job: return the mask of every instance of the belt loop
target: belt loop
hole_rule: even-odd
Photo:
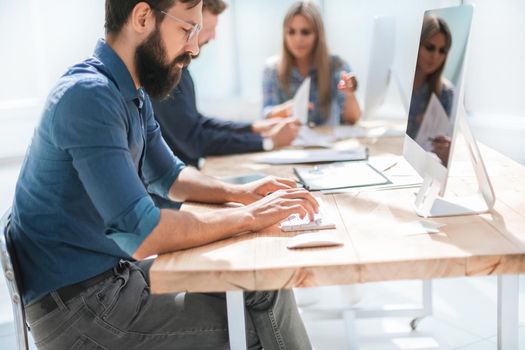
[[[56,291],[52,291],[50,294],[53,299],[56,303],[58,307],[61,311],[67,311],[68,309],[68,308],[62,300],[59,295]]]
[[[122,272],[131,267],[131,263],[128,261],[121,259],[118,264],[114,267],[114,271],[118,274],[122,273]]]

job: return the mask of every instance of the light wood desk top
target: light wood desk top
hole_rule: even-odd
[[[275,225],[262,232],[245,234],[201,247],[163,255],[157,258],[150,272],[152,291],[158,293],[181,291],[201,292],[243,290],[262,290],[407,279],[425,279],[460,276],[489,275],[525,272],[525,167],[487,147],[480,146],[496,195],[496,207],[488,214],[430,219],[445,224],[440,233],[407,235],[402,230],[402,224],[419,220],[412,208],[415,188],[326,195],[322,198],[333,210],[337,227],[334,231],[345,242],[344,246],[337,247],[290,250],[286,248],[287,238],[296,234],[283,232]],[[260,154],[249,154],[224,157],[209,157],[205,165],[203,173],[218,176],[226,176],[257,172],[293,178],[291,166],[276,166],[253,163]],[[402,138],[383,138],[363,141],[369,147],[371,156],[387,153],[402,154]],[[447,189],[456,195],[472,191],[475,177],[466,175],[451,177]],[[184,204],[183,210],[210,210],[211,206]],[[460,152],[453,165],[461,168],[465,158]]]

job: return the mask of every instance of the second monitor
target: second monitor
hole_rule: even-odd
[[[423,19],[409,111],[404,147],[404,156],[424,180],[423,185],[418,194],[415,205],[416,212],[422,216],[446,216],[479,213],[489,210],[494,205],[495,197],[477,145],[466,120],[462,106],[463,96],[463,79],[464,65],[473,12],[473,7],[469,5],[426,11]],[[479,192],[469,197],[443,198],[449,174],[451,156],[460,128],[467,144],[479,185]]]

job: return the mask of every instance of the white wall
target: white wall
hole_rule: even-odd
[[[503,153],[525,164],[525,103],[523,83],[525,79],[525,0],[478,0],[467,2],[475,4],[475,12],[473,22],[473,30],[470,41],[470,51],[467,63],[465,99],[467,110],[472,117],[470,121],[474,128],[477,138]]]
[[[0,46],[2,50],[0,56],[0,124],[0,158],[19,157],[24,153],[40,114],[46,95],[57,79],[67,68],[89,55],[92,51],[98,38],[104,34],[103,26],[104,0],[90,0],[86,7],[86,1],[76,0],[15,0],[0,0]]]
[[[103,35],[104,0],[81,1],[77,0],[0,0],[0,44],[3,49],[0,58],[0,120],[0,157],[22,155],[31,134],[32,127],[37,121],[42,103],[52,85],[65,69],[91,53],[97,39]],[[525,2],[521,0],[474,0],[475,8],[469,55],[467,59],[466,104],[478,137],[492,146],[525,163],[524,141],[520,135],[525,129],[525,103],[520,82],[525,80]],[[230,8],[221,16],[217,39],[204,48],[200,57],[190,66],[197,85],[198,99],[204,110],[235,117],[256,118],[260,111],[262,65],[266,58],[280,52],[282,18],[292,0],[229,0]],[[397,17],[397,45],[394,66],[404,90],[410,92],[422,14],[425,9],[458,5],[461,0],[318,0],[323,10],[331,50],[349,61],[357,75],[362,79],[366,76],[372,24],[374,15],[393,15]],[[399,103],[396,89],[391,89],[388,103]]]

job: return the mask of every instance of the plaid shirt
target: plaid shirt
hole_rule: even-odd
[[[337,89],[337,85],[340,80],[341,72],[351,72],[350,65],[337,56],[331,56],[332,80],[331,88],[332,94],[331,111],[329,116],[322,115],[321,111],[317,85],[317,70],[313,67],[308,74],[311,78],[310,93],[310,102],[314,104],[314,109],[309,111],[309,121],[317,125],[326,124],[329,120],[336,125],[340,123],[346,95]],[[292,99],[305,77],[302,76],[296,67],[293,67],[290,78],[289,93],[285,92],[279,81],[277,71],[278,65],[278,61],[274,56],[266,63],[263,75],[263,117],[265,117],[272,109],[275,106]]]
[[[428,83],[426,83],[413,92],[409,111],[409,115],[407,133],[410,136],[414,139],[417,137],[421,123],[421,119],[429,103],[432,92]],[[441,94],[437,96],[450,120],[450,117],[454,95],[454,88],[451,82],[444,79]]]

